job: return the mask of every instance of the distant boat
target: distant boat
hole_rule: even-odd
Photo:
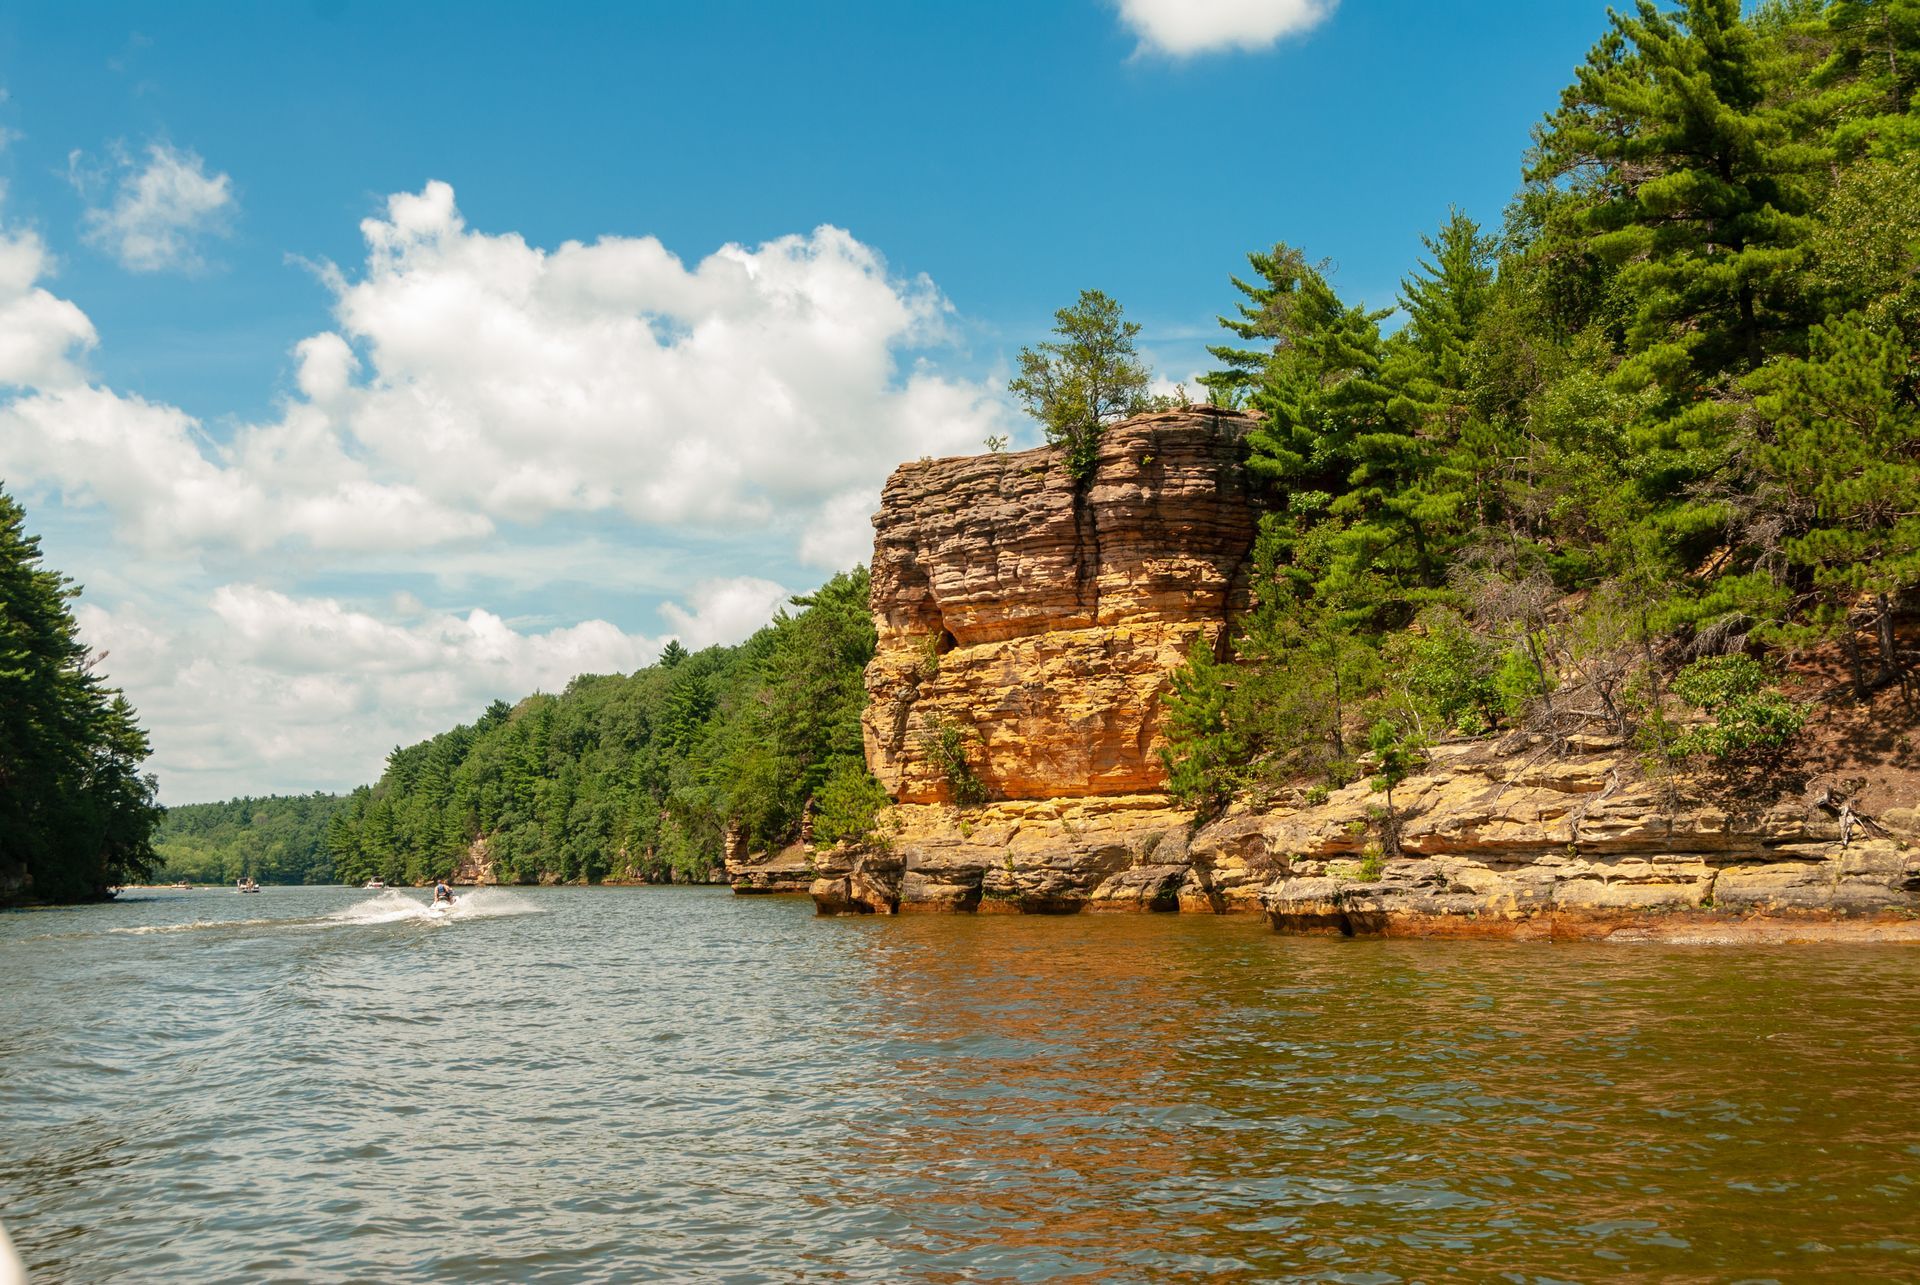
[[[243,877],[236,881],[236,892],[241,893],[257,893],[261,890],[259,886],[251,877]]]
[[[362,886],[365,890],[384,890],[387,886],[382,879],[376,876],[366,881]]]
[[[192,890],[192,884],[188,881],[182,880],[175,883],[173,887],[179,890]]]

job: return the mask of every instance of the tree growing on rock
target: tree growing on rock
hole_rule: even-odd
[[[1099,443],[1108,424],[1147,408],[1149,372],[1136,353],[1135,341],[1140,325],[1124,320],[1122,305],[1098,290],[1082,290],[1075,305],[1056,311],[1055,340],[1019,352],[1019,374],[1007,387],[1043,426],[1048,443],[1065,447],[1067,472],[1078,482],[1088,480],[1097,464]]]
[[[1399,835],[1399,816],[1393,799],[1393,790],[1426,763],[1427,740],[1416,727],[1394,719],[1382,718],[1374,722],[1369,732],[1369,747],[1375,756],[1377,769],[1369,781],[1372,789],[1385,795],[1386,807],[1383,819],[1383,850],[1387,856],[1400,856]]]

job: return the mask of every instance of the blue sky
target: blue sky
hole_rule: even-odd
[[[1083,286],[1108,290],[1144,325],[1144,350],[1168,380],[1194,373],[1246,253],[1283,238],[1334,262],[1342,291],[1383,305],[1450,203],[1492,222],[1515,187],[1526,138],[1605,23],[1604,4],[1573,0],[1442,5],[1391,0],[1053,0],[1049,4],[375,4],[315,0],[307,4],[17,5],[0,14],[1,235],[0,476],[26,503],[53,562],[88,585],[81,620],[153,730],[164,800],[347,786],[373,777],[387,749],[583,669],[634,668],[669,637],[730,642],[860,552],[864,515],[893,461],[972,449],[996,427],[1032,436],[999,392],[1012,356]]]

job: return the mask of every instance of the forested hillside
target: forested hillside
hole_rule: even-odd
[[[149,746],[129,702],[96,673],[96,659],[80,640],[70,606],[81,590],[60,574],[42,565],[38,538],[27,533],[21,505],[0,490],[0,906],[20,901],[69,902],[103,897],[110,886],[141,877],[152,861],[150,835],[159,816],[153,779],[139,772]]]
[[[325,844],[328,823],[350,805],[345,797],[315,792],[311,795],[244,797],[222,802],[168,807],[153,842],[161,864],[152,877],[161,882],[229,883],[246,876],[263,883],[313,884],[334,882],[332,861]]]
[[[860,674],[874,647],[864,568],[834,578],[737,647],[712,647],[692,654],[671,643],[658,663],[629,676],[581,676],[559,695],[533,695],[514,707],[498,701],[476,721],[393,753],[380,782],[354,792],[327,824],[324,847],[337,879],[355,883],[376,874],[390,881],[415,882],[451,871],[480,839],[495,876],[503,880],[661,878],[674,871],[704,874],[717,862],[728,822],[738,823],[747,841],[763,847],[795,838],[811,800],[817,835],[826,840],[863,833],[884,796],[864,766],[859,718],[864,696]]]
[[[1198,655],[1177,682],[1169,763],[1178,792],[1206,804],[1251,786],[1350,781],[1366,767],[1389,786],[1436,736],[1519,728],[1559,735],[1594,726],[1633,736],[1649,762],[1776,753],[1794,740],[1811,709],[1775,689],[1781,662],[1826,654],[1845,678],[1825,699],[1864,702],[1907,693],[1910,657],[1901,639],[1920,569],[1920,3],[1915,0],[1772,0],[1745,17],[1737,0],[1641,3],[1616,17],[1536,136],[1521,191],[1498,228],[1452,213],[1400,289],[1400,324],[1343,299],[1308,251],[1285,244],[1254,254],[1209,385],[1216,399],[1264,411],[1249,466],[1272,487],[1257,554],[1256,605],[1225,656]]]

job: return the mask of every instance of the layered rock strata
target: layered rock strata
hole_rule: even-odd
[[[1193,883],[1197,860],[1211,861],[1214,853],[1197,858],[1190,845],[1192,815],[1170,807],[1163,795],[1119,795],[1043,801],[1002,801],[964,809],[946,805],[905,805],[889,812],[887,841],[880,847],[823,854],[819,877],[809,888],[823,911],[1033,913],[1199,909],[1259,909],[1259,894],[1271,873],[1246,864],[1233,852],[1205,871],[1203,889]],[[1200,904],[1182,904],[1198,895]]]
[[[1056,448],[907,464],[889,480],[876,521],[871,596],[879,643],[865,678],[870,702],[863,722],[868,764],[896,800],[874,848],[809,853],[809,887],[822,911],[1062,911],[1169,906],[1192,818],[1164,794],[1163,701],[1172,675],[1195,646],[1218,648],[1232,614],[1243,607],[1257,518],[1242,465],[1242,438],[1256,420],[1247,414],[1198,406],[1124,421],[1104,433],[1093,475],[1076,483]],[[731,866],[737,891],[786,890],[801,883],[793,861],[770,858]],[[956,807],[962,782],[986,801]]]
[[[1352,935],[1692,939],[1751,936],[1837,936],[1822,924],[1872,929],[1867,935],[1920,938],[1920,839],[1912,810],[1892,810],[1875,819],[1853,817],[1816,782],[1800,794],[1761,805],[1746,799],[1700,800],[1719,791],[1710,781],[1650,781],[1632,756],[1603,741],[1578,752],[1556,754],[1536,745],[1505,753],[1483,742],[1439,747],[1427,772],[1395,789],[1402,854],[1388,860],[1377,855],[1380,797],[1363,782],[1336,792],[1320,805],[1230,817],[1201,831],[1197,848],[1238,847],[1274,872],[1261,903],[1274,926],[1284,931]]]
[[[1633,758],[1602,742],[1562,755],[1534,746],[1505,754],[1486,742],[1438,746],[1429,769],[1395,789],[1402,855],[1387,859],[1378,853],[1382,797],[1360,781],[1315,804],[1234,812],[1192,832],[1177,813],[1133,806],[1141,799],[1069,800],[960,809],[926,806],[897,809],[898,840],[883,852],[839,852],[811,887],[823,911],[1005,910],[1031,913],[1113,910],[1258,911],[1284,932],[1347,935],[1704,940],[1740,938],[1920,938],[1920,817],[1909,807],[1859,819],[1825,802],[1822,787],[1739,814],[1713,803],[1674,803],[1672,790],[1642,776]]]
[[[1105,432],[1093,476],[1077,484],[1054,448],[904,464],[888,481],[876,519],[871,594],[879,645],[865,677],[870,700],[864,723],[868,764],[898,803],[918,806],[954,801],[956,753],[991,800],[1032,800],[1153,794],[1165,788],[1159,757],[1164,691],[1192,646],[1218,647],[1229,616],[1243,604],[1256,518],[1241,463],[1241,440],[1254,418],[1214,408],[1194,408],[1131,419]]]

